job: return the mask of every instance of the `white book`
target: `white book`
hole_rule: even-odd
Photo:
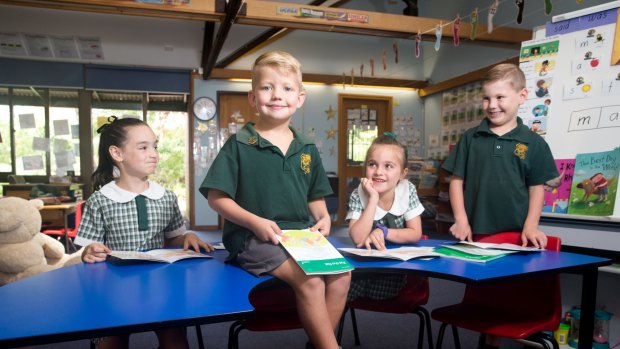
[[[413,259],[427,259],[436,257],[440,257],[440,254],[433,252],[433,247],[401,247],[380,251],[375,249],[355,248],[339,248],[339,250],[346,253],[364,257],[369,257],[395,259],[405,261]]]
[[[152,262],[173,263],[182,259],[195,258],[212,258],[212,256],[191,250],[184,251],[183,249],[156,249],[142,252],[138,251],[113,251],[108,255],[107,260],[114,264],[134,264],[138,262]]]
[[[544,251],[544,249],[536,248],[538,247],[528,246],[526,247],[514,244],[506,243],[495,243],[475,242],[461,241],[457,244],[462,244],[474,246],[483,249],[506,250],[511,251],[534,252]]]

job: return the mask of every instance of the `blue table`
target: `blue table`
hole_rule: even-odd
[[[74,340],[124,333],[148,331],[166,327],[188,326],[234,320],[243,317],[252,310],[247,294],[254,286],[269,278],[257,278],[237,267],[223,262],[227,252],[215,251],[213,259],[184,260],[171,264],[150,263],[127,266],[116,266],[106,263],[74,265],[45,273],[4,286],[0,288],[0,347],[4,348]],[[422,275],[467,283],[497,282],[526,277],[536,274],[578,273],[583,275],[579,348],[591,348],[593,323],[596,294],[598,267],[611,264],[609,259],[564,252],[546,251],[542,253],[515,254],[484,264],[475,263],[445,258],[421,261],[370,260],[348,259],[358,270],[405,271]],[[350,246],[349,238],[329,238],[336,247]],[[435,246],[445,241],[427,240],[419,244]]]
[[[395,270],[466,283],[484,283],[503,282],[536,275],[566,273],[576,273],[582,275],[581,297],[581,311],[579,349],[591,349],[597,288],[598,268],[613,263],[610,259],[565,252],[551,251],[532,253],[517,253],[486,263],[479,263],[447,258],[437,258],[429,260],[413,260],[405,262],[388,259],[370,259],[348,258],[350,262],[357,270],[378,271]],[[337,247],[353,247],[349,238],[330,237],[332,244]],[[438,246],[444,243],[454,243],[454,241],[428,240],[422,240],[415,246]]]
[[[240,268],[223,262],[228,252],[216,251],[213,259],[196,259],[184,260],[173,263],[147,263],[132,265],[116,266],[109,263],[79,264],[41,274],[0,287],[0,348],[23,346],[99,337],[106,335],[147,331],[167,327],[187,326],[235,320],[253,310],[248,300],[249,291],[257,284],[267,279],[254,277]]]

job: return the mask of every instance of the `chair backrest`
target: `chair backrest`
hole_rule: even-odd
[[[525,313],[535,311],[542,316],[552,320],[558,324],[562,316],[561,289],[559,275],[542,275],[502,283],[483,285],[467,285],[463,301],[494,307],[500,312],[504,309],[510,309],[513,314],[517,310]],[[475,236],[474,240],[482,242],[521,244],[521,232],[503,232],[494,234]],[[547,235],[548,241],[546,249],[550,251],[559,251],[561,246],[561,238]]]
[[[81,222],[82,216],[83,205],[85,204],[85,201],[80,201],[76,204],[75,219],[75,226],[74,228],[76,232]]]

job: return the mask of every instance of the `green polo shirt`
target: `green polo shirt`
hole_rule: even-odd
[[[294,138],[285,156],[276,146],[256,133],[253,123],[249,123],[225,143],[210,168],[199,190],[206,198],[210,189],[216,189],[225,193],[244,209],[259,216],[276,222],[281,229],[302,229],[310,227],[312,223],[308,207],[308,201],[331,194],[332,190],[324,170],[318,150],[314,144],[291,128],[294,134]],[[253,233],[247,229],[226,220],[223,229],[223,241],[230,254],[229,259],[234,259],[243,247],[246,238]]]
[[[485,117],[478,127],[467,130],[444,162],[442,168],[451,173],[464,179],[464,203],[470,225],[474,234],[489,234],[505,231],[522,231],[528,211],[529,201],[529,187],[542,184],[559,175],[550,149],[544,139],[524,126],[521,119],[517,117],[518,127],[500,137],[490,130],[488,121]]]

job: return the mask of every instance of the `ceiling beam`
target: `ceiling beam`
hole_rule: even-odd
[[[354,76],[355,85],[360,85],[382,87],[393,87],[419,89],[429,86],[427,81],[414,80],[396,79],[383,78],[365,77]],[[303,73],[303,81],[306,83],[321,83],[331,85],[349,85],[351,81],[351,76],[333,75],[319,74]],[[251,80],[251,71],[247,70],[222,69],[214,68],[211,75],[211,78],[216,79],[242,79]]]
[[[247,54],[252,52],[259,48],[269,44],[293,32],[295,30],[279,27],[274,27],[265,31],[237,49],[229,55],[216,63],[215,68],[225,68],[231,63]],[[315,6],[320,6],[328,0],[314,0],[308,5]],[[330,7],[338,7],[350,1],[351,0],[341,0],[329,6]]]
[[[208,79],[214,66],[232,25],[245,2],[241,0],[230,0],[225,2],[225,16],[219,27],[214,41],[208,56],[206,64],[203,67],[203,79]]]

